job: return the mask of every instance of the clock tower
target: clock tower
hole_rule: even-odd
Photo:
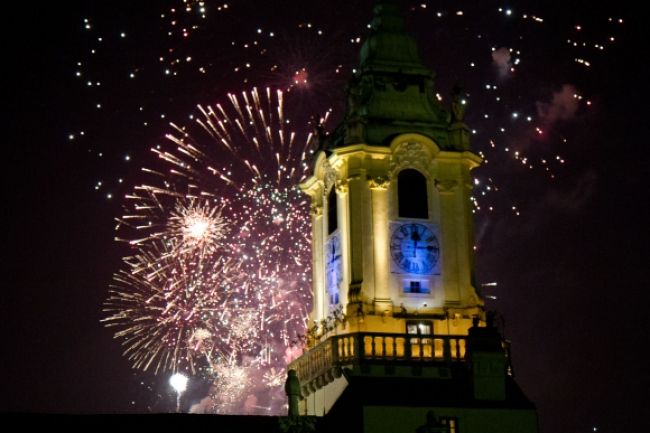
[[[440,406],[496,404],[507,407],[511,398],[529,409],[517,415],[531,428],[507,428],[488,431],[536,431],[535,412],[513,382],[508,347],[485,315],[483,299],[477,289],[474,276],[471,170],[481,165],[481,159],[469,149],[469,128],[464,122],[466,99],[457,87],[446,105],[434,89],[434,75],[420,60],[414,38],[406,33],[396,2],[382,2],[375,7],[370,33],[361,47],[360,65],[346,88],[347,106],[343,120],[329,135],[319,131],[319,150],[315,156],[313,175],[300,186],[311,198],[313,266],[313,303],[306,352],[290,365],[301,385],[299,413],[331,417],[336,413],[357,418],[363,431],[384,431],[365,428],[374,421],[364,418],[372,407],[392,408],[393,412],[378,409],[377,416],[400,419],[405,408],[394,400],[396,389],[408,389],[415,399],[409,408],[420,407],[423,422],[427,411]],[[448,432],[473,431],[460,425],[480,421],[478,414],[463,416],[458,409],[438,411]],[[366,393],[375,403],[367,405],[360,403]],[[346,412],[361,404],[356,415]],[[457,395],[447,402],[441,395]]]
[[[480,165],[481,159],[469,150],[469,130],[463,121],[465,102],[460,91],[453,95],[450,109],[440,102],[434,90],[434,75],[419,60],[414,39],[404,32],[401,18],[395,12],[396,5],[378,5],[370,36],[362,46],[360,66],[347,89],[348,101],[344,121],[330,134],[321,138],[321,149],[316,157],[313,175],[300,186],[312,199],[313,283],[314,306],[311,319],[318,324],[330,317],[334,310],[342,308],[348,323],[360,329],[382,332],[406,332],[410,317],[428,317],[432,333],[466,333],[474,318],[484,319],[482,298],[476,289],[473,274],[473,237],[470,170]]]

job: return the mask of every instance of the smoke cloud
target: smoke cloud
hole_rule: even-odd
[[[564,84],[559,92],[554,92],[550,102],[541,102],[539,101],[536,103],[538,116],[543,123],[548,125],[554,123],[559,120],[569,120],[573,118],[578,108],[578,101],[574,96],[577,92],[575,87],[570,84]]]
[[[500,78],[505,78],[510,70],[512,66],[511,61],[511,55],[509,49],[502,47],[492,52],[492,57],[493,63],[497,69]]]
[[[201,414],[210,413],[216,402],[209,397],[204,397],[200,402],[195,404],[190,407],[189,413],[194,414]]]
[[[594,194],[598,180],[598,176],[595,170],[590,170],[580,175],[576,179],[572,188],[562,191],[556,190],[549,192],[544,201],[551,207],[566,212],[575,213],[579,212]]]

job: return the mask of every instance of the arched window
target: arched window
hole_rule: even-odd
[[[328,234],[332,233],[338,228],[337,221],[337,198],[336,193],[334,185],[329,192],[328,199]]]
[[[419,171],[412,169],[405,169],[400,172],[398,176],[398,209],[399,217],[428,219],[428,205],[427,182],[425,177]]]

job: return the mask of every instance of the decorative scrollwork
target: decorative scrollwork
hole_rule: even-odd
[[[386,176],[369,176],[367,177],[368,181],[368,185],[370,189],[377,190],[386,190],[390,184],[390,179]]]
[[[343,180],[339,180],[336,184],[336,189],[338,193],[347,193],[349,188],[348,181],[349,180],[345,179]]]
[[[457,187],[459,183],[455,180],[451,179],[442,179],[444,180],[435,179],[434,184],[438,191],[442,193],[447,192],[453,192]]]
[[[400,170],[407,168],[413,168],[417,169],[426,176],[428,175],[431,158],[430,153],[423,144],[416,142],[406,142],[399,145],[392,155],[389,165],[389,170],[393,178]]]
[[[312,203],[310,207],[310,211],[312,215],[317,216],[317,217],[322,215],[323,213],[323,208],[322,204]]]
[[[323,180],[324,186],[323,193],[328,194],[331,187],[335,184],[337,179],[336,172],[330,164],[326,159],[323,163],[323,168],[325,173]]]

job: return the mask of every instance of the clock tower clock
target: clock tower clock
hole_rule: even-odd
[[[439,267],[437,266],[439,257],[439,244],[433,228],[420,223],[403,222],[391,224],[391,239],[390,248],[392,261],[391,264],[391,271],[397,273],[403,273],[419,275],[430,275],[439,274]]]
[[[326,283],[327,291],[329,295],[327,300],[331,307],[339,305],[340,299],[340,288],[342,280],[342,261],[340,237],[338,231],[329,237],[325,245],[326,253],[325,262],[327,282]]]

